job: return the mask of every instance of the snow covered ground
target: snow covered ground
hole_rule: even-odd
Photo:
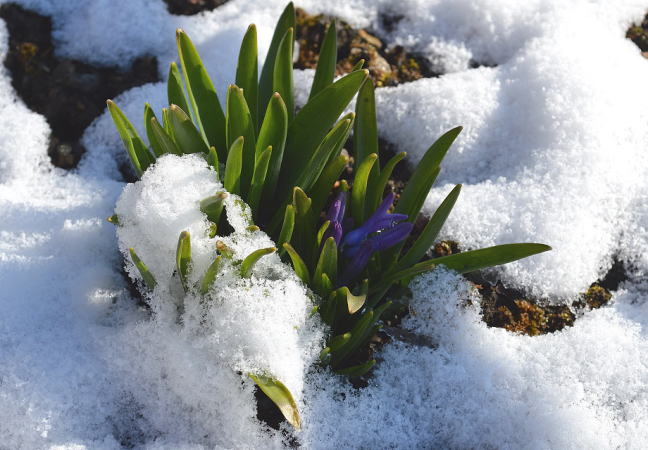
[[[465,127],[426,203],[434,208],[454,183],[464,183],[464,189],[444,233],[470,247],[517,241],[545,242],[555,250],[503,268],[503,279],[558,301],[574,297],[608,269],[614,255],[633,266],[632,276],[606,307],[586,313],[572,328],[539,337],[518,336],[483,324],[467,283],[444,270],[420,277],[413,284],[412,314],[404,326],[437,342],[435,349],[396,342],[385,347],[370,387],[357,391],[326,372],[306,372],[313,355],[312,341],[296,339],[294,332],[276,327],[277,345],[291,349],[274,370],[287,372],[302,407],[303,429],[295,435],[305,448],[646,448],[648,444],[648,194],[648,110],[648,62],[624,35],[630,23],[639,21],[648,9],[647,1],[480,0],[328,1],[305,0],[296,4],[308,11],[334,14],[355,25],[381,29],[381,14],[402,15],[388,39],[429,54],[448,74],[378,91],[380,134],[416,159],[441,132],[460,124]],[[246,334],[245,319],[231,309],[231,333],[199,336],[160,313],[153,320],[135,307],[119,274],[122,261],[114,227],[106,222],[124,188],[115,162],[125,155],[108,114],[97,119],[83,135],[87,152],[77,171],[67,172],[52,167],[47,156],[48,124],[18,100],[2,67],[0,93],[0,448],[263,448],[284,446],[282,435],[257,422],[251,383],[232,370],[246,370],[245,362],[264,360],[261,355],[229,355],[219,346],[236,344],[239,332],[245,349],[263,348],[258,336]],[[174,29],[181,26],[195,40],[221,93],[233,79],[239,42],[249,22],[257,23],[261,54],[265,51],[284,0],[233,0],[214,11],[191,17],[170,16],[160,0],[23,0],[16,3],[53,17],[57,52],[94,63],[124,65],[145,52],[157,56],[163,75],[175,54]],[[165,103],[165,84],[161,83],[134,88],[115,99],[130,117],[140,117],[145,100],[158,110]],[[276,269],[296,312],[287,323],[292,331],[307,303],[305,293],[275,259]],[[0,58],[7,52],[7,29],[0,23]],[[182,226],[199,226],[200,216],[185,213]],[[277,316],[258,317],[260,329]],[[174,245],[178,229],[164,231]],[[486,65],[470,69],[470,60]],[[172,160],[164,173],[173,174]]]

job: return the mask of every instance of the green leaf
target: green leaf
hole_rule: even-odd
[[[353,123],[354,113],[350,113],[341,119],[325,137],[321,143],[313,153],[309,160],[299,173],[293,175],[293,177],[285,180],[289,182],[288,186],[299,186],[305,191],[310,191],[328,163],[338,155],[347,139]],[[290,180],[296,180],[291,183]]]
[[[301,425],[301,421],[297,405],[292,395],[283,383],[276,379],[263,375],[247,374],[273,402],[279,409],[288,422],[296,429],[300,429]]]
[[[260,207],[261,196],[264,188],[267,172],[271,157],[272,151],[272,147],[268,146],[266,150],[260,155],[255,164],[254,173],[248,197],[248,203],[253,213],[258,215],[257,212]]]
[[[409,223],[415,221],[436,177],[431,176],[439,167],[442,160],[450,147],[462,129],[462,127],[456,127],[443,135],[431,146],[418,164],[412,176],[408,182],[395,208],[395,213],[407,214]]]
[[[263,111],[268,103],[273,92],[273,77],[276,57],[279,46],[285,34],[289,28],[295,29],[295,10],[292,2],[290,2],[283,11],[278,21],[263,65],[259,82],[259,112]],[[273,148],[278,148],[273,145]]]
[[[319,229],[317,233],[317,237],[316,242],[318,247],[320,246],[324,235],[326,231],[330,225],[330,220],[326,220]]]
[[[368,210],[375,211],[382,201],[382,196],[389,181],[391,175],[395,166],[407,155],[406,152],[401,152],[392,157],[382,169],[380,173],[379,177],[372,190],[367,193],[367,200]]]
[[[119,226],[120,224],[119,218],[117,214],[113,214],[113,215],[107,218],[106,220],[116,226]]]
[[[171,62],[169,69],[167,87],[168,105],[174,104],[178,106],[189,115],[190,110],[186,95],[181,78],[181,75],[175,62]]]
[[[364,305],[367,297],[368,291],[368,279],[364,279],[361,287],[361,291],[359,295],[353,295],[350,291],[346,286],[339,288],[346,298],[346,303],[349,314],[354,314],[361,309]]]
[[[341,364],[347,356],[348,356],[371,337],[371,335],[374,330],[373,326],[378,321],[385,310],[390,307],[392,302],[388,301],[383,304],[374,310],[372,309],[367,310],[360,318],[353,327],[351,331],[352,338],[332,355],[331,365],[335,367]]]
[[[223,210],[224,204],[224,199],[228,196],[227,192],[221,191],[212,196],[206,198],[200,201],[200,211],[206,215],[209,221],[213,223],[218,224]]]
[[[354,220],[354,226],[356,227],[360,226],[365,222],[366,216],[366,207],[367,187],[368,179],[374,164],[377,160],[379,156],[375,153],[372,153],[365,158],[360,164],[356,172],[351,193],[351,213]]]
[[[215,148],[216,147],[211,146],[209,149],[209,153],[207,156],[207,161],[210,166],[215,170],[217,178],[220,182],[221,178],[220,173],[220,165],[217,152]]]
[[[144,119],[145,129],[150,146],[156,158],[162,155],[163,151],[158,144],[153,135],[151,124],[151,119],[155,119],[155,115],[149,103],[145,103],[144,112]]]
[[[220,255],[215,258],[213,263],[209,266],[204,275],[200,285],[200,293],[203,295],[207,294],[211,287],[215,281],[216,277],[222,261],[222,256]]]
[[[229,150],[225,167],[225,172],[223,182],[225,189],[229,192],[235,194],[240,194],[241,177],[244,139],[242,136],[234,141]]]
[[[354,126],[353,143],[354,156],[357,163],[361,163],[372,153],[378,154],[378,136],[376,116],[376,109],[373,83],[371,79],[367,79],[359,90],[356,102],[356,118]]]
[[[346,155],[339,155],[329,162],[311,189],[309,193],[312,200],[312,209],[315,211],[322,211],[324,208],[330,193],[335,183],[342,173],[349,159]]]
[[[310,274],[308,269],[306,265],[303,260],[292,246],[287,242],[283,243],[283,247],[287,252],[290,257],[296,274],[306,285],[310,285]]]
[[[448,195],[434,213],[426,225],[424,229],[408,252],[398,261],[395,271],[399,271],[419,262],[434,243],[442,227],[450,213],[460,193],[461,185],[457,185]]]
[[[312,98],[324,88],[332,84],[335,74],[337,59],[337,42],[336,21],[332,20],[327,30],[323,40],[311,89],[309,99]]]
[[[163,120],[162,125],[164,129],[168,136],[169,136],[173,139],[175,139],[173,135],[173,130],[170,124],[168,108],[163,108],[162,111],[162,118]]]
[[[244,143],[242,157],[242,161],[241,184],[240,188],[244,198],[247,194],[251,183],[255,164],[255,130],[247,103],[242,90],[234,85],[230,85],[227,94],[227,140],[228,146],[232,145],[237,138],[244,137]]]
[[[359,377],[366,374],[376,364],[376,360],[372,359],[362,364],[356,365],[342,369],[335,370],[335,372],[340,375],[344,375],[350,377]]]
[[[129,248],[130,255],[133,262],[135,266],[138,270],[144,282],[148,289],[153,290],[156,285],[156,281],[154,277],[148,268],[138,256],[135,252],[133,248]]]
[[[251,115],[255,130],[258,129],[257,122],[258,106],[258,68],[257,45],[257,34],[255,25],[251,24],[248,28],[243,38],[240,48],[236,73],[235,84],[242,89]]]
[[[181,155],[182,153],[175,143],[160,124],[154,116],[150,120],[150,132],[149,139],[153,147],[157,146],[163,154],[169,153]]]
[[[296,115],[288,130],[287,140],[283,166],[281,172],[281,178],[290,178],[301,171],[328,132],[354,96],[368,75],[367,70],[352,73],[326,87],[307,103]]]
[[[345,344],[349,341],[351,337],[351,332],[346,333],[333,337],[326,348],[323,349],[320,353],[320,360],[324,360],[330,353],[336,350]]]
[[[264,194],[264,202],[269,205],[275,204],[276,188],[282,164],[288,125],[288,117],[286,107],[280,95],[276,93],[270,98],[263,122],[261,126],[256,144],[256,156],[260,155],[263,150],[269,146],[273,148],[269,167],[266,179],[266,188]]]
[[[352,69],[352,72],[359,70],[360,70],[363,68],[365,61],[364,59],[360,59],[355,65]]]
[[[333,237],[328,237],[324,243],[314,273],[314,280],[317,284],[314,289],[323,293],[325,287],[319,282],[324,274],[327,276],[330,281],[334,284],[337,279],[337,246]]]
[[[155,161],[153,157],[149,152],[146,145],[140,137],[133,125],[113,101],[107,99],[107,106],[113,120],[130,157],[138,177]]]
[[[385,275],[371,292],[379,291],[390,286],[394,282],[405,279],[409,279],[416,275],[429,271],[439,265],[443,265],[460,273],[466,273],[511,262],[550,250],[549,246],[536,243],[516,243],[512,244],[506,244],[454,254],[421,262],[395,273]]]
[[[241,264],[240,272],[242,278],[249,278],[253,267],[263,256],[274,253],[277,249],[274,247],[269,247],[256,250],[251,253],[245,258]]]
[[[294,101],[293,72],[293,48],[294,44],[293,33],[293,28],[289,28],[286,32],[279,46],[276,56],[273,74],[273,90],[280,94],[285,103],[287,111],[289,122],[291,122],[295,114]]]
[[[214,146],[219,152],[219,159],[225,160],[226,141],[225,136],[225,117],[215,88],[193,44],[186,33],[179,29],[176,32],[178,52],[187,89],[188,96],[201,132],[210,146]]]
[[[191,252],[190,235],[186,230],[180,233],[177,247],[176,256],[176,269],[180,279],[183,288],[186,293],[189,289],[188,281],[188,277],[191,261]]]
[[[278,241],[277,242],[280,249],[285,250],[283,244],[286,243],[290,243],[294,229],[295,221],[295,211],[293,205],[287,205],[285,210],[283,224],[280,232]]]
[[[301,252],[308,264],[312,267],[313,253],[315,250],[315,242],[316,236],[313,232],[316,226],[316,219],[311,208],[312,201],[304,192],[300,187],[293,188],[293,199],[292,203],[295,210],[295,236],[293,240],[297,249]]]
[[[175,142],[183,154],[196,153],[209,153],[209,148],[201,137],[199,132],[191,120],[189,116],[176,105],[170,105],[168,116]]]

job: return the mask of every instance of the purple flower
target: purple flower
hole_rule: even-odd
[[[409,217],[404,214],[391,214],[387,212],[393,203],[394,194],[390,193],[367,221],[360,227],[348,233],[343,241],[343,253],[347,258],[351,258],[341,278],[341,285],[348,284],[357,278],[362,272],[375,252],[387,249],[406,239],[412,230],[413,224],[406,222],[401,222]]]
[[[346,206],[347,196],[347,192],[340,191],[333,200],[326,214],[326,219],[330,221],[330,223],[323,237],[322,242],[324,242],[330,237],[334,237],[336,245],[339,246],[343,235],[343,223]]]

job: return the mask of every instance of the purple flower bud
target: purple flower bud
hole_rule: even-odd
[[[323,237],[322,242],[325,242],[327,238],[334,237],[336,245],[339,246],[343,236],[343,229],[342,222],[344,218],[347,198],[347,193],[343,191],[340,191],[333,200],[326,214],[326,219],[330,221],[330,223]]]

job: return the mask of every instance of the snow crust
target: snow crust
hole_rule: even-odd
[[[461,123],[465,130],[447,156],[441,176],[425,204],[430,212],[455,183],[464,183],[463,193],[443,233],[468,248],[514,241],[542,241],[555,247],[552,252],[497,270],[506,281],[562,301],[579,293],[609,268],[613,255],[632,264],[631,279],[616,293],[611,305],[587,313],[562,332],[531,338],[488,327],[480,319],[474,292],[456,275],[440,271],[417,278],[412,285],[411,312],[403,326],[436,348],[395,340],[384,348],[369,387],[356,391],[329,372],[312,366],[323,330],[306,319],[308,294],[276,255],[264,257],[249,280],[239,280],[229,266],[205,311],[196,296],[184,297],[185,311],[180,318],[173,306],[173,262],[178,232],[190,229],[195,256],[193,277],[196,281],[216,254],[196,202],[221,187],[199,158],[166,156],[137,184],[125,186],[117,169],[125,154],[107,113],[98,118],[84,134],[87,153],[77,171],[67,172],[52,167],[47,156],[48,124],[18,101],[3,67],[0,74],[0,301],[0,435],[5,448],[268,448],[285,446],[284,436],[257,421],[252,383],[236,371],[268,370],[288,385],[300,404],[304,429],[294,435],[304,448],[646,448],[648,423],[648,312],[645,275],[648,264],[648,220],[645,143],[648,65],[624,34],[631,21],[639,22],[648,5],[638,1],[527,1],[500,0],[304,1],[297,4],[310,12],[332,13],[358,26],[370,26],[397,43],[425,53],[448,72],[445,76],[377,90],[380,134],[409,153],[413,164],[440,133]],[[157,56],[162,75],[175,55],[173,29],[183,27],[195,41],[220,92],[233,80],[238,46],[248,23],[256,22],[262,57],[284,1],[234,0],[208,13],[190,17],[170,16],[161,1],[76,0],[68,2],[24,0],[18,3],[52,16],[58,53],[95,63],[125,65],[145,52]],[[161,282],[150,298],[152,314],[138,307],[127,290],[120,268],[137,277],[123,252],[133,245]],[[115,99],[138,128],[144,100],[158,110],[165,102],[164,82],[132,89]],[[247,232],[240,215],[236,232],[224,240],[239,256],[272,244],[265,234]],[[300,98],[305,98],[311,72],[295,74]],[[116,206],[126,225],[117,229],[105,221]],[[381,18],[385,13],[404,17],[388,32]],[[7,52],[6,26],[0,24],[0,57]]]

